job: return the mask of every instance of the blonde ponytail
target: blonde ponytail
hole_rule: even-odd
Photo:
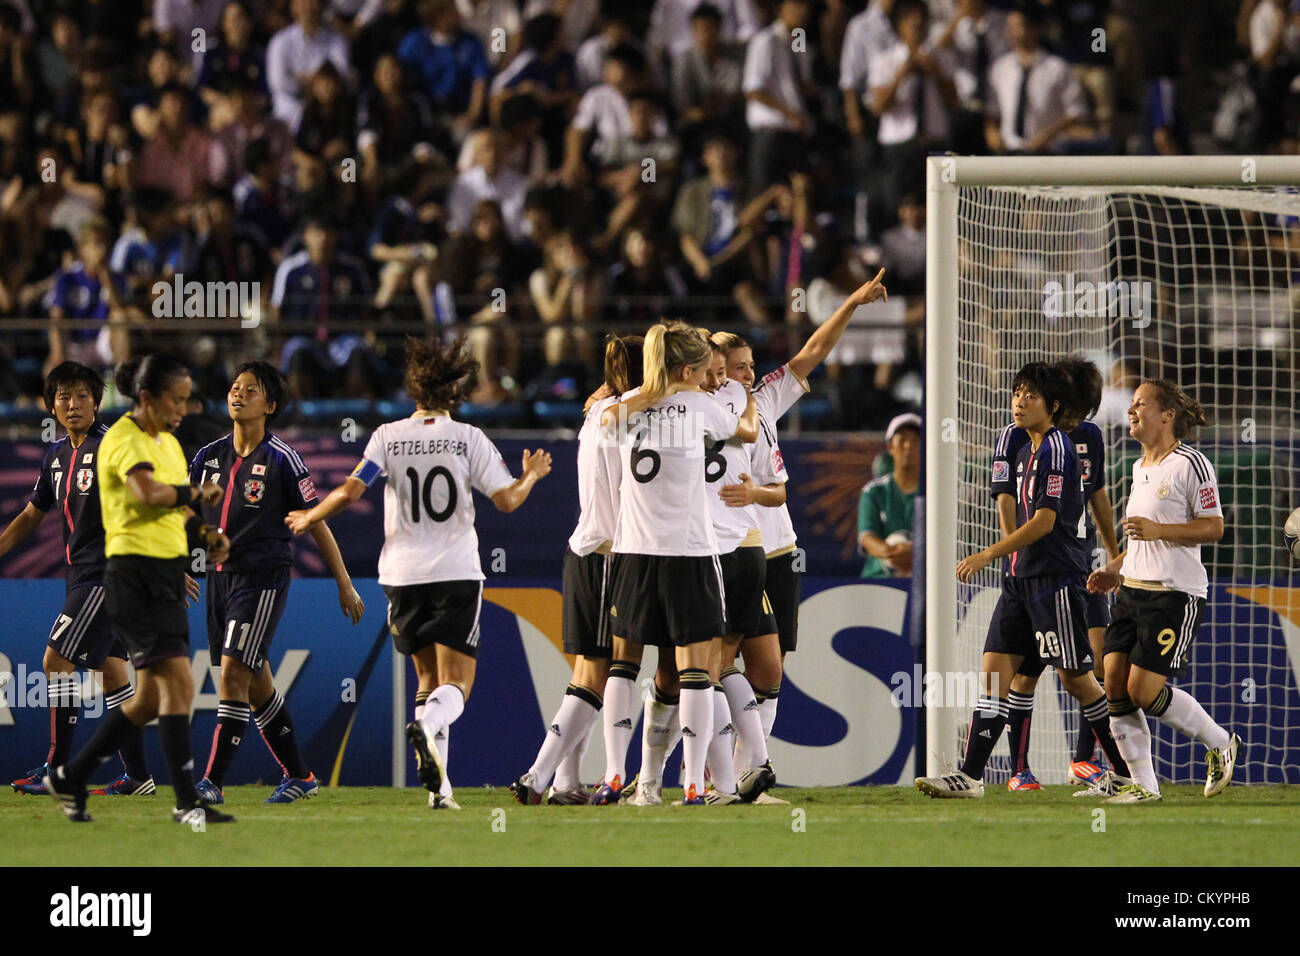
[[[641,393],[651,404],[665,395],[676,371],[685,367],[696,367],[709,361],[712,345],[700,331],[677,320],[654,325],[646,334],[643,349],[643,379]]]

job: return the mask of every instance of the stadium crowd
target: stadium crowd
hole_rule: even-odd
[[[983,153],[1295,151],[1300,2],[1187,0],[1171,18],[1165,4],[1118,0],[313,0],[0,0],[0,324],[0,401],[37,403],[41,372],[70,357],[103,370],[147,347],[184,354],[202,397],[224,394],[232,367],[246,358],[269,358],[289,376],[292,397],[394,397],[405,333],[466,334],[485,371],[471,396],[476,404],[584,397],[599,379],[596,362],[605,333],[641,329],[665,312],[748,335],[763,367],[784,360],[880,264],[890,271],[890,318],[847,335],[820,384],[839,427],[880,427],[919,398],[919,326],[924,314],[923,156],[937,150]],[[175,281],[236,284],[253,294],[195,304],[167,291]]]

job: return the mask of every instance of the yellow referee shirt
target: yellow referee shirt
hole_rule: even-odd
[[[169,485],[189,485],[188,467],[179,443],[170,432],[162,431],[153,438],[128,415],[123,415],[104,435],[99,448],[97,470],[107,556],[138,555],[161,559],[181,557],[188,555],[184,508],[147,506],[137,501],[124,483],[131,472],[141,468],[151,468],[154,481]]]

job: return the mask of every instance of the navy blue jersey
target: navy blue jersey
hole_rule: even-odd
[[[230,559],[216,566],[216,570],[249,573],[291,563],[290,533],[283,520],[290,511],[310,508],[317,502],[317,495],[309,472],[299,455],[285,442],[268,432],[262,443],[245,459],[236,455],[231,434],[203,447],[196,455],[190,467],[191,482],[197,484],[212,481],[221,486],[225,494],[217,504],[200,506],[204,522],[222,529],[231,541]]]
[[[1055,524],[1048,534],[1012,555],[1010,573],[1018,578],[1086,573],[1089,568],[1089,556],[1084,546],[1085,537],[1083,484],[1078,457],[1067,435],[1053,427],[1046,434],[1038,449],[1027,443],[1018,452],[1015,463],[1017,527],[1022,527],[1042,508],[1049,508],[1057,513]]]
[[[1084,492],[1085,550],[1091,554],[1097,546],[1095,523],[1087,505],[1094,493],[1105,486],[1105,452],[1103,439],[1099,427],[1089,420],[1079,424],[1068,436],[1074,447],[1082,471]],[[1012,477],[1012,466],[1020,450],[1029,440],[1028,433],[1019,426],[1007,425],[1001,431],[995,444],[990,483],[990,495],[995,501],[1000,494],[1016,495],[1016,483]]]
[[[88,573],[93,569],[102,570],[106,563],[105,540],[97,482],[96,456],[100,442],[108,426],[100,422],[94,425],[79,447],[73,448],[67,436],[54,443],[43,460],[40,474],[28,499],[36,508],[47,513],[57,505],[65,547],[65,562],[71,567],[75,566],[85,580],[95,576]]]

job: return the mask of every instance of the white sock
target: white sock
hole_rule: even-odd
[[[637,705],[636,685],[634,680],[611,673],[607,679],[604,695],[603,721],[606,761],[604,780],[611,783],[616,775],[622,781],[626,781],[626,759],[634,728]]]
[[[465,702],[464,694],[457,685],[443,684],[436,688],[426,701],[424,711],[419,721],[429,739],[435,739],[439,733],[444,731],[463,713]]]
[[[681,784],[684,791],[688,791],[691,786],[695,787],[697,795],[703,795],[705,787],[704,774],[707,752],[713,735],[714,713],[714,694],[712,686],[700,687],[682,686],[681,693],[680,715],[685,767]]]
[[[1159,785],[1153,767],[1150,730],[1144,712],[1139,710],[1121,717],[1110,716],[1110,727],[1118,748],[1129,768],[1132,779],[1152,793],[1159,793]]]
[[[738,759],[733,765],[741,771],[768,762],[766,739],[760,713],[760,707],[753,689],[746,677],[737,671],[723,676],[721,683],[729,706],[731,721],[735,729]],[[744,764],[738,758],[743,756]],[[714,769],[711,762],[710,769]]]
[[[1227,746],[1230,740],[1230,734],[1213,720],[1198,701],[1186,692],[1178,688],[1170,687],[1171,697],[1168,707],[1157,719],[1179,731],[1201,742],[1211,749],[1219,749]]]
[[[733,748],[736,733],[727,697],[722,688],[714,686],[714,726],[708,749],[706,762],[714,785],[720,793],[735,793],[737,789],[737,777],[733,761]]]
[[[545,735],[544,741],[530,770],[534,778],[532,786],[536,792],[542,792],[550,782],[563,758],[580,744],[584,735],[589,732],[599,711],[593,701],[598,700],[595,694],[588,690],[570,685]],[[559,786],[557,781],[557,789],[571,789]]]
[[[778,696],[771,696],[760,702],[759,713],[765,740],[770,738],[777,714],[778,704]]]
[[[678,704],[661,703],[651,695],[645,701],[644,710],[642,763],[639,774],[640,783],[662,784],[664,764],[670,749],[669,744],[674,732],[673,728],[677,723]]]
[[[439,793],[442,797],[452,797],[452,788],[449,778],[448,758],[449,752],[449,726],[434,736],[433,741],[441,759],[445,772],[442,776]]]
[[[561,760],[556,770],[554,781],[555,789],[559,791],[575,791],[582,788],[581,775],[581,763],[587,751],[595,721],[594,716],[587,726],[581,737],[569,750]]]

